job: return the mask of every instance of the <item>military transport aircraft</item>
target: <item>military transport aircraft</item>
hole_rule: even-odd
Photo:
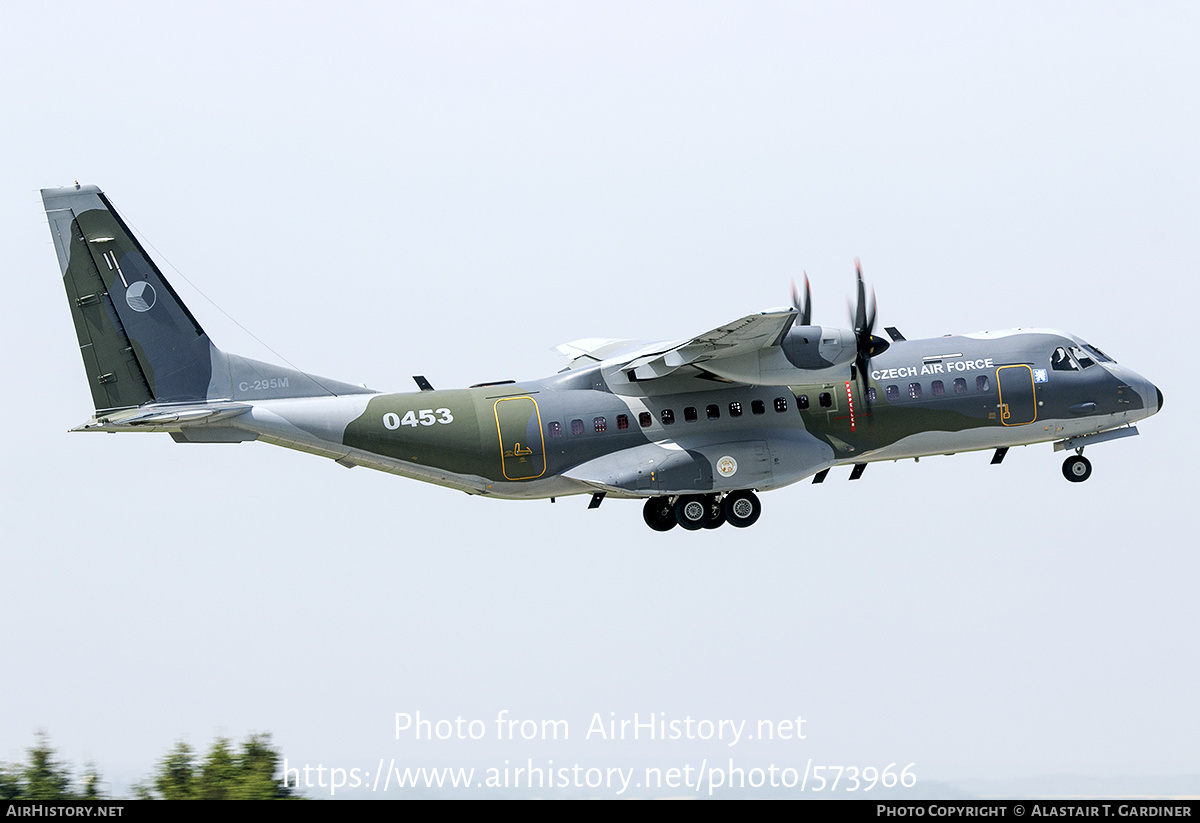
[[[589,493],[594,508],[606,497],[644,499],[644,520],[654,530],[751,526],[762,512],[758,493],[810,478],[820,484],[833,466],[851,465],[850,480],[858,479],[869,462],[989,449],[997,465],[1011,446],[1052,441],[1056,450],[1073,450],[1062,467],[1068,481],[1084,481],[1092,472],[1083,447],[1138,433],[1133,423],[1160,410],[1164,396],[1154,385],[1078,337],[1053,330],[1016,329],[909,341],[889,326],[890,342],[874,335],[874,298],[868,303],[860,269],[852,330],[812,325],[808,284],[790,307],[753,314],[687,340],[654,343],[590,339],[558,347],[572,359],[564,370],[541,381],[482,383],[466,389],[436,390],[420,375],[417,392],[383,393],[222,352],[212,342],[98,187],[77,185],[42,192],[96,411],[77,431],[166,431],[180,443],[225,443],[257,440],[330,458],[345,467],[364,466],[477,494],[515,500]]]

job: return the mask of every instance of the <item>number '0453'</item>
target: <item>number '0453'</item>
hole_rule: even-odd
[[[390,412],[383,414],[383,425],[389,430],[395,430],[402,426],[431,426],[435,424],[448,424],[453,422],[453,416],[449,408],[440,408],[436,409],[422,409],[418,411],[409,410],[401,417],[396,413]]]

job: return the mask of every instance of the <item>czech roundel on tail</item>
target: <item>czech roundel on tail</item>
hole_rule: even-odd
[[[886,340],[874,334],[874,299],[868,300],[860,268],[852,329],[812,325],[807,278],[802,292],[793,287],[793,306],[754,313],[686,340],[659,342],[587,339],[558,347],[570,360],[561,373],[536,381],[481,384],[464,389],[436,390],[420,375],[414,392],[380,392],[223,352],[216,347],[98,187],[78,185],[41,191],[96,412],[73,431],[166,432],[180,443],[264,442],[481,495],[520,500],[590,493],[592,508],[606,498],[644,499],[643,519],[654,530],[751,526],[762,513],[758,494],[808,479],[820,484],[833,466],[848,465],[856,481],[870,462],[989,449],[996,465],[1012,446],[1043,443],[1071,452],[1062,467],[1067,481],[1082,482],[1092,474],[1084,447],[1138,434],[1134,423],[1161,410],[1163,395],[1152,383],[1075,335],[1048,329],[1018,329],[909,340],[889,326]]]

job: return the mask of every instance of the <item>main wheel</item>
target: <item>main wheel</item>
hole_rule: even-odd
[[[743,528],[753,525],[761,514],[761,505],[756,494],[752,491],[747,490],[734,492],[726,496],[723,504],[726,517],[730,524],[739,528]]]
[[[704,529],[715,529],[726,523],[726,517],[722,500],[719,495],[713,495],[708,498],[710,509],[710,518]]]
[[[675,505],[675,514],[678,524],[687,530],[698,530],[704,528],[709,522],[711,518],[710,504],[708,498],[698,495],[680,496]]]
[[[674,508],[667,497],[657,497],[647,499],[643,511],[644,520],[649,527],[656,531],[664,532],[674,528],[677,523]]]
[[[1064,477],[1069,481],[1074,482],[1082,482],[1088,479],[1092,471],[1092,467],[1090,461],[1081,455],[1075,455],[1065,459],[1062,469]]]

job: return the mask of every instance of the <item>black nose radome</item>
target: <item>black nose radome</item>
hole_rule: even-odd
[[[1163,404],[1163,395],[1160,388],[1159,390],[1156,386],[1157,397],[1157,401],[1158,409],[1161,411]]]

